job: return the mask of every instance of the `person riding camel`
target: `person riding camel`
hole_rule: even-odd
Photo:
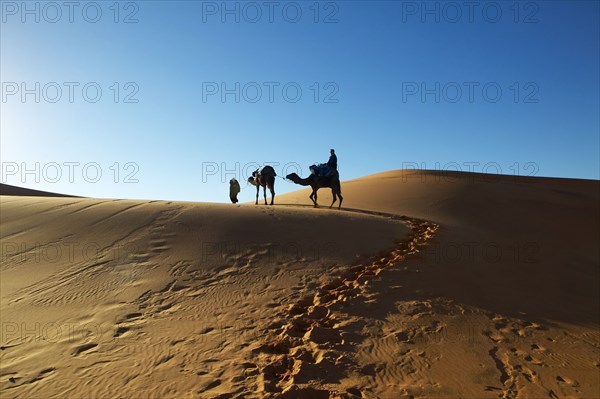
[[[330,157],[326,165],[335,170],[337,170],[337,157],[334,149],[330,149]]]
[[[312,173],[318,177],[325,177],[333,175],[337,170],[337,157],[334,149],[330,149],[330,155],[329,159],[327,163],[323,163],[311,166],[310,169]]]

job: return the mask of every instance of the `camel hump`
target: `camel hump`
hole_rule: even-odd
[[[269,165],[266,165],[259,170],[259,174],[264,175],[270,175],[277,176],[275,171],[273,167]]]

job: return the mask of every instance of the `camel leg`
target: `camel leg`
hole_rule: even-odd
[[[342,204],[343,200],[343,198],[341,194],[341,193],[336,194],[339,196],[339,204],[338,209],[341,209]]]
[[[318,200],[317,191],[314,191],[314,207],[318,207]]]
[[[315,194],[314,190],[309,196],[310,200],[313,202],[313,206],[315,207],[317,206],[316,202],[314,198]]]
[[[332,188],[332,194],[333,200],[329,208],[331,209],[335,203],[336,201],[336,196],[337,196],[335,191]]]
[[[264,202],[266,206],[267,204],[266,193],[266,189],[267,189],[266,185],[264,186],[263,186]]]
[[[274,201],[275,193],[273,184],[270,188],[271,196],[271,201],[270,205],[273,205],[274,203]]]
[[[255,205],[259,204],[258,203],[258,201],[259,193],[260,185],[257,184],[256,200]]]

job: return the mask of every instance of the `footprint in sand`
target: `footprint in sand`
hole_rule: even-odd
[[[119,337],[121,336],[130,330],[130,328],[125,326],[119,326],[115,329],[115,334],[114,332],[113,337]]]
[[[57,369],[53,367],[49,367],[40,371],[37,376],[30,381],[30,383],[36,382],[41,380],[45,378],[56,370]]]
[[[139,312],[134,312],[125,315],[121,320],[116,323],[115,330],[113,334],[113,337],[117,338],[122,336],[131,331],[131,327],[144,323],[142,318],[143,314]]]
[[[398,341],[400,342],[410,344],[408,343],[413,343],[412,339],[415,335],[413,331],[401,331],[395,334],[395,335]]]
[[[141,317],[142,315],[142,313],[141,313],[135,312],[137,313],[131,313],[126,315],[125,318],[127,320],[135,319]]]
[[[531,347],[531,349],[535,351],[546,352],[547,350],[546,348],[537,344],[532,344]]]
[[[546,364],[545,363],[538,359],[530,355],[526,355],[524,358],[524,360],[538,366],[542,366]]]
[[[203,335],[209,333],[215,329],[212,327],[206,327],[204,328],[198,332],[198,334]]]
[[[484,335],[486,336],[495,343],[500,343],[505,341],[506,339],[502,334],[500,331],[492,331],[486,330],[488,331],[484,331]]]
[[[253,363],[248,362],[244,362],[241,366],[242,367],[244,371],[243,370],[244,377],[253,376],[253,375],[257,375],[259,374],[259,370],[257,365]]]
[[[557,376],[556,379],[559,384],[567,384],[573,387],[578,387],[580,384],[576,381],[566,377]]]
[[[73,356],[77,356],[84,352],[86,352],[98,346],[98,344],[96,343],[88,343],[75,348],[75,350],[73,352]]]

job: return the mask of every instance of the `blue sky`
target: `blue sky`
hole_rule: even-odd
[[[342,180],[417,164],[428,169],[461,169],[495,173],[600,179],[599,64],[599,1],[478,2],[470,9],[464,2],[350,1],[326,2],[246,2],[156,1],[118,2],[74,2],[70,9],[61,2],[2,2],[0,41],[2,99],[0,112],[2,183],[88,196],[227,202],[228,179],[236,175],[241,180],[258,164],[272,163],[280,175],[293,170],[306,176],[309,164],[327,161],[329,147],[337,150]],[[278,194],[299,188],[278,179]],[[241,193],[242,202],[254,199],[250,188]]]

